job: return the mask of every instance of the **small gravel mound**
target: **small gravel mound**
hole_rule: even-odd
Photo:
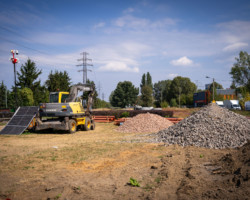
[[[136,133],[134,132],[147,133],[151,133],[155,132],[168,128],[168,127],[173,125],[174,124],[165,118],[155,114],[145,113],[147,114],[139,114],[129,120],[125,121],[123,125],[119,126],[117,129],[118,132],[121,132],[126,133],[131,132]]]
[[[250,120],[243,116],[235,113],[225,108],[222,108],[213,103],[205,107],[200,110],[194,114],[186,118],[177,124],[164,130],[160,131],[156,134],[156,138],[157,142],[163,142],[167,144],[178,144],[183,146],[187,146],[191,145],[195,146],[218,149],[239,147],[245,144],[250,137]]]

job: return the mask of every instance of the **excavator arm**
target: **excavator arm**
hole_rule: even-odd
[[[93,102],[93,97],[95,93],[95,90],[94,85],[86,84],[79,84],[81,83],[74,85],[71,87],[69,96],[66,100],[66,102],[75,102],[76,99],[79,91],[83,91],[83,93],[86,92],[90,92],[88,96],[88,100],[86,114],[90,114],[90,112]]]

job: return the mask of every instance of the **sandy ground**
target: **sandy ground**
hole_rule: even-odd
[[[105,124],[97,123],[96,130],[85,132],[80,131],[74,134],[39,133],[16,136],[0,136],[0,199],[22,200],[51,199],[73,200],[84,199],[249,199],[250,195],[249,171],[250,165],[250,144],[238,149],[229,149],[219,150],[194,147],[183,147],[176,145],[167,146],[145,142],[148,138],[145,134],[123,133],[116,132],[114,124]],[[141,187],[134,187],[130,183],[130,178],[136,179]]]

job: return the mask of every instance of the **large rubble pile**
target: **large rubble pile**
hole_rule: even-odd
[[[164,130],[160,131],[156,134],[156,140],[159,142],[163,142],[167,144],[178,144],[184,146],[192,145],[202,147],[219,149],[226,148],[232,148],[239,147],[245,144],[250,137],[250,120],[243,116],[235,113],[225,108],[222,108],[213,103],[212,103],[198,111],[198,112],[188,117],[177,124]]]
[[[147,114],[139,114],[129,120],[125,121],[123,125],[119,126],[117,129],[118,132],[128,133],[130,132],[151,133],[156,132],[167,128],[172,125],[174,124],[165,118],[155,114],[145,113]]]

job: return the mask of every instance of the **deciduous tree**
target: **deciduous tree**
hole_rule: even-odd
[[[30,106],[34,105],[33,93],[31,89],[29,88],[25,88],[27,87],[20,89],[19,92],[21,94],[19,94],[21,102],[22,103],[18,106]]]
[[[111,105],[115,107],[121,107],[123,108],[129,105],[131,105],[135,104],[137,97],[137,96],[139,92],[138,88],[137,88],[129,81],[125,81],[123,82],[119,82],[117,86],[112,95],[111,100]]]
[[[247,88],[248,91],[250,91],[250,55],[246,52],[240,51],[239,56],[239,58],[234,58],[236,59],[236,63],[234,65],[231,69],[230,74],[231,75],[233,80],[233,84],[237,87],[243,87]]]
[[[171,84],[171,80],[164,80],[162,81],[158,81],[158,82],[154,84],[153,92],[154,100],[155,98],[155,103],[156,107],[161,107],[161,103],[165,101],[165,102],[169,102],[170,100],[168,98],[169,88]]]
[[[180,101],[186,105],[192,105],[193,103],[193,98],[190,97],[192,97],[194,92],[196,91],[196,87],[195,83],[191,82],[189,78],[185,77],[178,76],[176,77],[175,77],[171,83],[170,88],[169,97],[172,99],[179,99],[179,95],[181,96]]]

